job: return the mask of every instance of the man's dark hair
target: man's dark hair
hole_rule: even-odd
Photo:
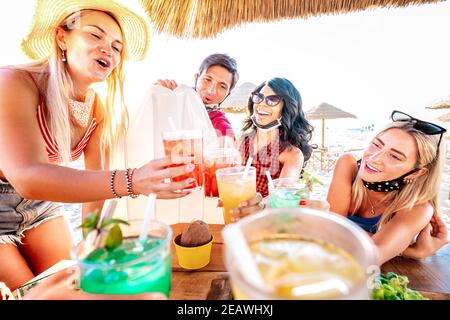
[[[235,86],[238,81],[239,77],[237,69],[237,64],[236,60],[230,57],[229,55],[216,53],[208,56],[204,59],[200,66],[196,77],[200,76],[202,72],[213,66],[217,65],[222,67],[228,70],[232,75],[232,82],[230,88],[231,91]]]

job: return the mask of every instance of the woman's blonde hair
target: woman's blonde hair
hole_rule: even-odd
[[[44,94],[47,111],[46,117],[49,129],[58,147],[60,157],[63,164],[71,161],[71,142],[72,130],[68,107],[68,100],[74,93],[74,85],[65,64],[62,60],[62,51],[57,44],[55,37],[53,54],[48,58],[31,64],[15,67],[19,69],[28,71],[37,74],[37,81],[39,85],[40,94]],[[104,165],[109,165],[109,152],[115,152],[126,132],[128,124],[128,114],[124,99],[123,87],[124,85],[123,62],[126,57],[126,44],[124,36],[122,40],[123,46],[120,62],[106,79],[107,91],[103,104],[96,101],[96,108],[102,107],[103,120],[96,130],[101,130],[101,147]],[[60,23],[59,27],[69,32],[79,24],[79,19],[88,12],[93,10],[84,10],[73,13]],[[104,12],[113,18],[120,27],[116,18],[110,12]],[[115,102],[120,99],[117,108]]]
[[[417,150],[416,159],[417,159],[415,168],[426,168],[429,170],[424,174],[414,179],[410,183],[406,183],[400,190],[388,192],[381,201],[388,204],[379,222],[378,228],[390,220],[396,212],[406,209],[411,209],[415,206],[429,202],[437,215],[440,211],[439,206],[439,190],[442,168],[442,162],[441,155],[437,153],[438,147],[439,135],[428,135],[413,128],[413,124],[408,122],[397,122],[389,125],[383,130],[376,135],[378,136],[385,132],[394,128],[400,129],[409,134],[413,137],[416,143]],[[352,186],[352,205],[350,211],[353,215],[358,211],[367,195],[367,191],[363,184],[362,179],[357,175]]]

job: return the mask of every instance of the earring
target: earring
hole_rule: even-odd
[[[67,61],[65,53],[65,51],[62,51],[62,56],[61,60],[62,62],[66,62]]]

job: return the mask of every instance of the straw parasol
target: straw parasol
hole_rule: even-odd
[[[430,109],[450,109],[450,95],[448,98],[441,101],[432,105],[433,106],[427,107],[425,108]]]
[[[147,12],[157,32],[165,33],[182,38],[207,38],[212,37],[224,31],[245,23],[275,21],[285,19],[304,18],[329,14],[338,14],[371,9],[379,7],[404,7],[410,5],[416,5],[440,2],[445,0],[360,0],[356,1],[342,0],[175,0],[171,1],[163,0],[139,0]]]
[[[322,148],[324,148],[324,143],[325,123],[325,119],[353,118],[358,118],[352,114],[342,110],[327,103],[321,103],[320,105],[310,110],[305,112],[305,115],[308,120],[322,120]]]
[[[247,113],[247,108],[248,102],[251,92],[258,86],[250,82],[246,82],[241,85],[236,87],[229,96],[225,99],[221,105],[221,110],[225,112],[232,113]]]

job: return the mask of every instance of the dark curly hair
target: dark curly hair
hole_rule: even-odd
[[[276,77],[269,80],[256,87],[253,92],[260,92],[265,85],[269,86],[277,95],[281,97],[284,102],[281,117],[280,136],[280,142],[287,148],[294,146],[300,149],[303,154],[305,163],[310,158],[313,147],[309,143],[312,137],[313,127],[306,119],[302,107],[302,102],[300,93],[290,81],[284,78],[280,78]],[[249,116],[244,122],[244,126],[242,130],[244,132],[244,136],[256,130],[256,129],[250,117],[253,113],[254,108],[254,104],[250,96],[248,103]]]

